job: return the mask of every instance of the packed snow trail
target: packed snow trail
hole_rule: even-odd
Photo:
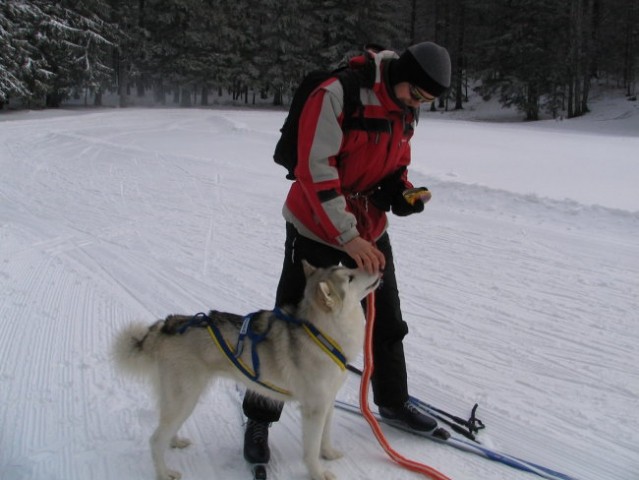
[[[36,112],[0,123],[0,355],[0,478],[11,480],[154,478],[147,440],[157,419],[150,390],[119,375],[110,361],[110,345],[117,329],[135,318],[151,322],[172,312],[193,313],[209,308],[244,313],[271,306],[281,263],[284,231],[280,211],[288,186],[283,170],[270,160],[284,113],[238,110],[150,110],[130,109],[50,116]],[[414,138],[414,184],[428,186],[434,194],[423,215],[390,219],[405,319],[412,330],[405,341],[411,393],[461,415],[478,401],[480,418],[489,426],[480,436],[495,448],[586,480],[635,480],[639,469],[639,372],[639,322],[639,200],[630,208],[627,178],[639,178],[639,167],[628,162],[639,150],[638,136],[611,142],[611,135],[540,134],[529,125],[495,129],[495,125],[450,121],[424,116]],[[234,386],[222,381],[204,397],[183,431],[195,443],[184,451],[170,453],[169,458],[188,479],[244,479],[250,475],[241,453],[243,432]],[[334,436],[347,455],[330,467],[341,478],[419,478],[389,462],[361,419],[336,412]],[[456,480],[531,479],[528,475],[388,428],[389,442],[404,455],[435,467]],[[282,420],[271,428],[272,461],[270,479],[304,479],[298,410],[287,406]],[[549,186],[539,196],[521,188],[521,177],[508,189],[508,175],[547,168],[536,164],[531,135],[557,147],[552,185],[579,186],[580,196],[563,195]],[[472,179],[472,170],[429,173],[429,163],[460,147],[429,133],[451,129],[463,140],[469,162],[484,164],[496,181]],[[491,161],[519,143],[527,149],[505,170]],[[589,202],[580,197],[602,180],[610,194]],[[581,150],[589,169],[574,174],[574,159],[562,149]],[[358,379],[350,379],[339,396],[356,402]],[[599,137],[607,152],[599,164],[592,156]],[[616,198],[611,172],[615,172],[621,199]]]

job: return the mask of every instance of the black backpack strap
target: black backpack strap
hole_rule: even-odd
[[[389,121],[385,119],[373,119],[364,117],[360,91],[361,88],[373,88],[375,83],[376,69],[375,63],[373,57],[368,55],[368,60],[363,66],[356,68],[344,67],[333,72],[342,85],[344,93],[344,119],[342,125],[343,130],[360,130],[372,132],[391,132],[392,127]]]
[[[333,72],[342,85],[344,105],[344,115],[345,119],[352,117],[362,109],[363,105],[361,101],[360,92],[361,85],[360,78],[356,71],[350,68],[346,67]]]
[[[292,100],[288,115],[281,129],[281,135],[276,145],[273,157],[276,163],[285,167],[288,171],[287,179],[295,180],[294,172],[298,160],[297,156],[298,130],[301,113],[308,98],[314,90],[326,80],[333,77],[340,81],[343,91],[344,108],[343,106],[344,119],[342,126],[343,130],[351,130],[355,129],[378,132],[390,131],[391,127],[389,123],[383,120],[367,119],[363,117],[363,106],[360,95],[360,88],[373,88],[375,81],[376,67],[373,55],[365,53],[367,60],[363,65],[355,67],[346,66],[332,71],[313,71],[306,75],[296,90]]]

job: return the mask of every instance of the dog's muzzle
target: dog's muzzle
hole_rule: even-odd
[[[382,279],[382,275],[380,274],[376,280],[370,285],[366,289],[372,291],[378,288],[381,283]]]

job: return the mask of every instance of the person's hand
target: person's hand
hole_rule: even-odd
[[[391,205],[396,195],[401,193],[404,188],[405,190],[405,184],[402,178],[407,167],[402,167],[384,178],[377,184],[373,188],[369,198],[372,204],[379,209],[387,212],[391,210]]]
[[[407,216],[416,213],[421,213],[424,209],[424,205],[431,197],[430,191],[425,187],[420,187],[418,188],[411,188],[397,193],[391,206],[391,209],[394,214],[398,216]]]
[[[385,266],[385,258],[382,252],[372,243],[359,236],[343,245],[346,252],[356,263],[358,267],[365,270],[370,274],[374,274],[384,270]]]

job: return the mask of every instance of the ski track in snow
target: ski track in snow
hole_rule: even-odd
[[[4,480],[154,478],[147,440],[155,425],[154,401],[148,387],[118,375],[111,363],[109,350],[115,331],[134,319],[151,322],[172,312],[193,313],[210,308],[243,313],[271,306],[281,262],[284,233],[280,210],[289,183],[269,158],[284,114],[274,112],[136,109],[4,122],[0,124],[0,403],[0,477]],[[455,413],[464,415],[478,401],[478,415],[489,427],[481,434],[488,445],[585,480],[631,480],[639,478],[639,366],[637,313],[639,302],[639,213],[511,192],[415,173],[411,180],[428,185],[435,194],[425,213],[407,220],[393,217],[391,229],[406,321],[412,329],[405,343],[412,394]],[[234,385],[221,380],[203,399],[182,432],[195,442],[186,451],[168,453],[168,462],[184,473],[184,479],[249,478],[251,474],[242,457],[242,418]],[[335,444],[348,450],[345,458],[332,463],[331,469],[342,479],[385,478],[410,479],[419,477],[390,463],[362,419],[336,411],[334,432]],[[459,480],[530,479],[537,477],[386,428],[390,443],[405,455],[428,464]],[[272,461],[269,473],[271,479],[306,479],[301,453],[299,412],[290,405],[271,430]],[[352,377],[339,396],[356,402],[358,379]]]

